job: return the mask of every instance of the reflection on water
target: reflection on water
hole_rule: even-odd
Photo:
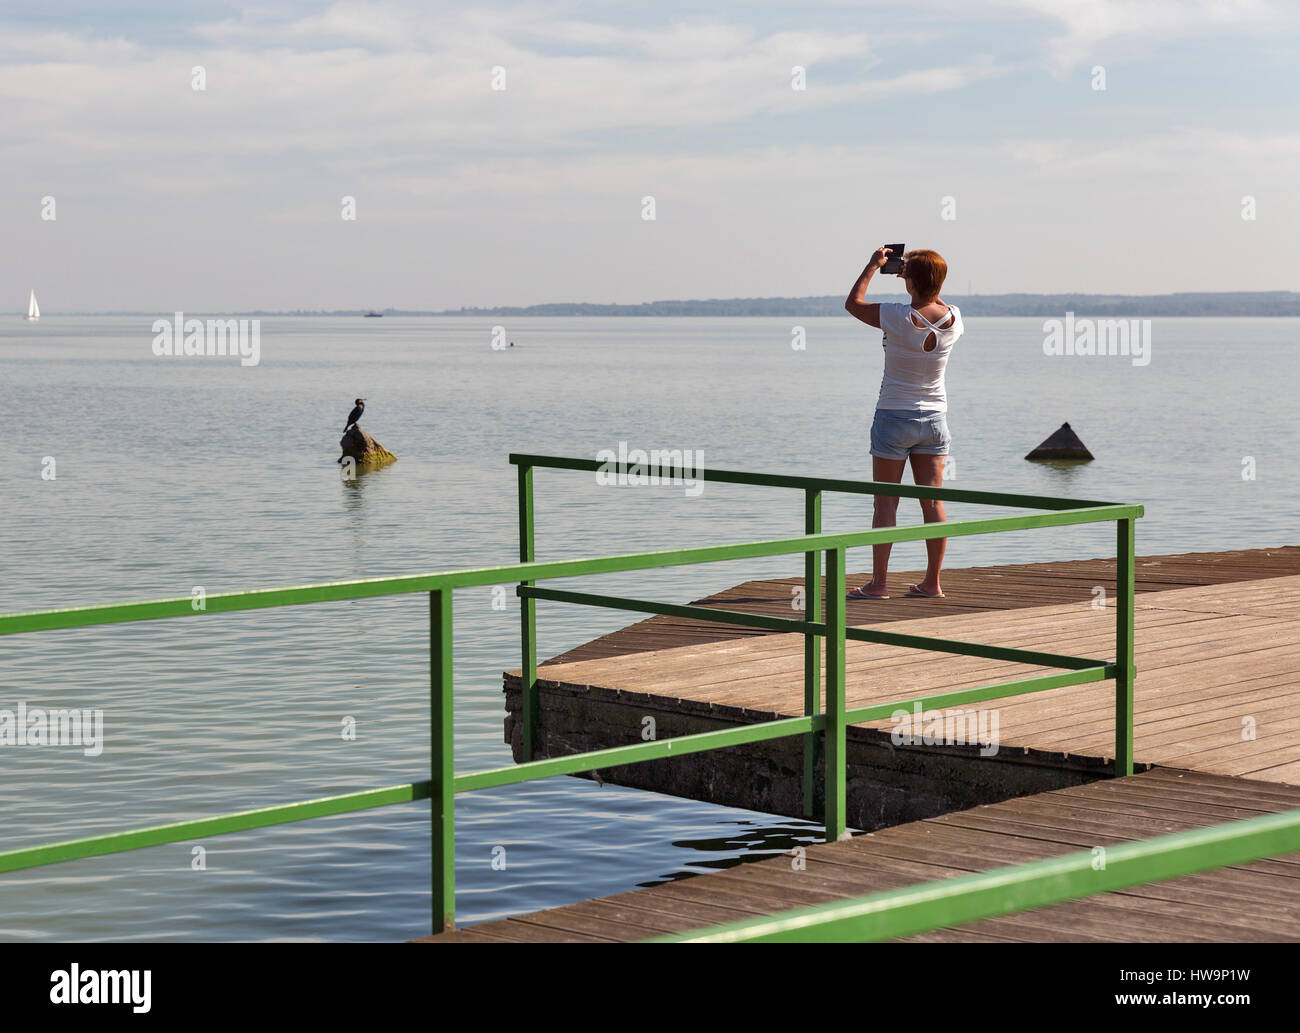
[[[372,493],[376,490],[373,485],[391,472],[395,464],[391,462],[382,464],[357,464],[350,468],[339,463],[333,475],[337,477],[342,487],[343,511],[350,516],[355,516],[361,513],[367,486],[371,485]],[[354,531],[360,530],[363,525],[355,520],[350,523]],[[352,475],[348,476],[349,468]],[[362,542],[355,543],[360,546]]]
[[[638,883],[641,888],[660,885],[702,874],[698,869],[721,870],[791,852],[798,847],[807,847],[824,841],[822,826],[816,823],[793,820],[785,824],[775,825],[743,820],[720,821],[719,826],[733,825],[739,830],[726,835],[672,840],[673,847],[721,855],[687,862],[690,868],[670,873],[656,879]]]
[[[1096,460],[1078,459],[1044,459],[1033,461],[1036,465],[1050,469],[1059,475],[1059,482],[1063,492],[1066,487],[1076,482],[1079,469]]]

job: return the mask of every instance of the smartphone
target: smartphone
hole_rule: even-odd
[[[905,245],[900,243],[887,245],[891,253],[889,254],[881,271],[885,274],[897,274],[902,272],[904,263],[903,258],[905,250]]]

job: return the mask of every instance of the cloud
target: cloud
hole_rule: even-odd
[[[1148,52],[1180,38],[1230,31],[1253,31],[1295,21],[1294,12],[1269,0],[998,0],[1002,7],[1057,23],[1063,30],[1048,38],[1044,59],[1048,68],[1062,77],[1082,64],[1090,64],[1103,58],[1110,48],[1123,45],[1134,53]]]
[[[1130,242],[1121,261],[1156,247],[1170,256],[1148,289],[1198,288],[1203,240],[1237,242],[1280,279],[1296,272],[1285,224],[1296,208],[1284,177],[1297,158],[1297,139],[1280,133],[1178,128],[1208,124],[1204,105],[1135,93],[1094,120],[1095,94],[1054,81],[1024,60],[1025,39],[1048,40],[1053,61],[1092,60],[1089,47],[1154,47],[1178,32],[1204,32],[1225,14],[1207,4],[1155,3],[1141,13],[1101,0],[1092,14],[1073,4],[1007,0],[992,22],[985,7],[962,18],[919,20],[916,13],[877,4],[869,31],[857,31],[859,8],[844,9],[847,32],[823,9],[787,8],[809,27],[689,17],[633,26],[559,8],[341,4],[284,17],[248,12],[161,40],[53,32],[11,25],[0,33],[0,102],[6,111],[0,215],[11,230],[0,276],[55,284],[62,306],[146,307],[192,296],[195,304],[274,307],[359,305],[367,283],[383,284],[383,303],[425,307],[584,296],[595,300],[704,295],[821,293],[856,261],[858,239],[898,226],[900,239],[930,240],[994,289],[1104,289],[1118,274],[1150,275],[1137,266],[1114,273],[1114,240]],[[1029,241],[1034,263],[988,262],[989,246]],[[1259,194],[1260,221],[1244,226],[1236,209],[1243,194]],[[649,226],[639,218],[639,199],[655,194],[660,218]],[[58,196],[59,223],[40,222],[38,200]],[[961,222],[941,222],[939,200],[956,195]],[[341,196],[358,198],[358,222],[339,220]],[[808,67],[808,90],[790,89],[791,66]],[[207,91],[189,88],[194,64],[206,67]],[[1268,15],[1264,4],[1226,4],[1222,10]],[[506,67],[507,90],[491,89],[492,66]],[[1174,10],[1195,15],[1176,28]]]
[[[250,16],[199,26],[195,46],[148,46],[121,39],[94,40],[66,33],[10,31],[4,39],[9,59],[0,70],[0,98],[8,117],[0,155],[20,165],[33,154],[61,156],[74,166],[92,156],[105,180],[115,173],[104,157],[116,154],[130,175],[147,163],[158,182],[168,167],[218,160],[231,175],[242,165],[252,179],[266,174],[270,162],[283,161],[280,171],[342,161],[362,170],[422,162],[437,167],[450,161],[599,147],[601,134],[651,130],[693,132],[737,124],[768,114],[808,113],[887,97],[955,90],[998,72],[985,56],[879,77],[868,36],[820,31],[759,31],[713,19],[688,19],[646,29],[571,20],[552,21],[525,7],[518,13],[472,9],[438,13],[386,4],[336,4],[322,12],[283,22]],[[810,69],[807,91],[791,90],[791,69],[798,64]],[[205,68],[206,91],[191,90],[191,68]],[[506,90],[491,89],[492,69],[505,68]],[[182,169],[176,178],[179,192],[192,186],[192,170]]]

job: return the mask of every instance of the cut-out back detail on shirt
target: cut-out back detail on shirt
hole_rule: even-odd
[[[910,308],[909,319],[918,330],[928,328],[932,330],[951,329],[954,317],[952,307],[950,306],[938,322],[931,322],[918,311]],[[915,322],[919,319],[920,323]]]
[[[951,329],[954,317],[950,305],[938,322],[932,322],[915,309],[909,311],[909,321],[917,329],[927,329],[931,331],[926,338],[922,346],[924,351],[933,352],[937,346],[937,339],[934,331],[944,329]],[[919,325],[915,320],[920,320]]]

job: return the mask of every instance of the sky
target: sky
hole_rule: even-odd
[[[946,293],[1132,293],[1296,289],[1300,264],[1299,6],[1291,0],[1035,0],[791,3],[346,3],[0,2],[0,299],[20,311],[33,287],[44,311],[220,311],[481,306],[845,294],[876,245],[897,242],[940,250],[951,267]]]

